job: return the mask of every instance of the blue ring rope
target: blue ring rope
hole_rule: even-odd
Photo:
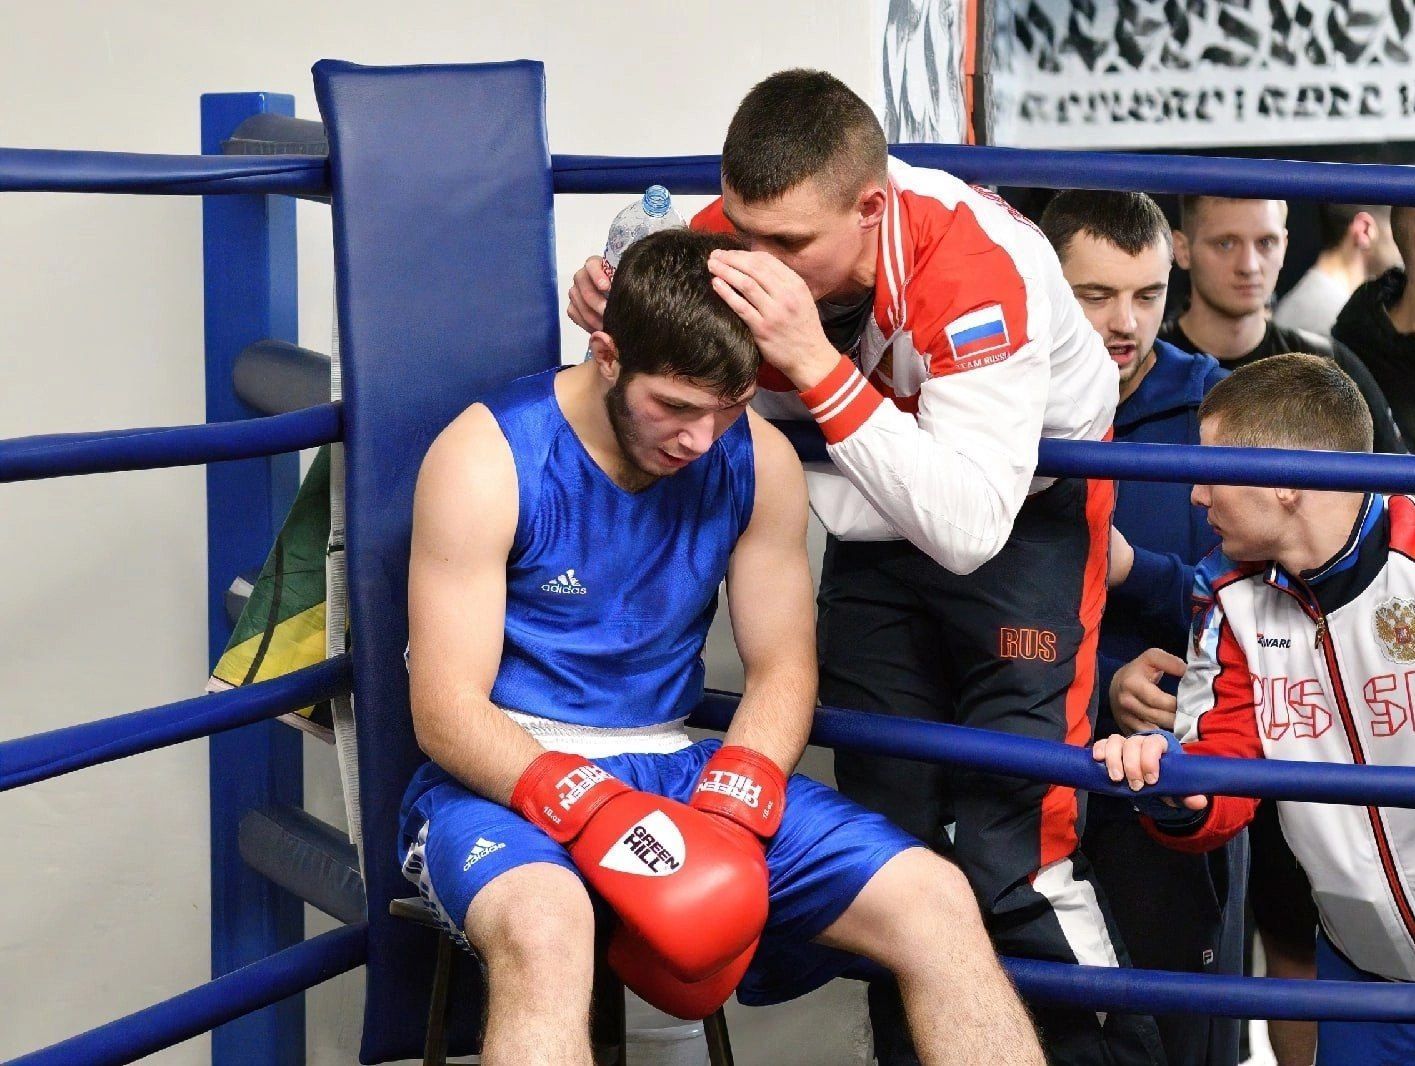
[[[1415,986],[1407,984],[1243,978],[1083,966],[1036,960],[1003,959],[1003,963],[1025,997],[1034,1003],[1155,1014],[1207,1014],[1227,1017],[1364,1021],[1415,1021]],[[366,925],[362,923],[318,936],[175,997],[52,1046],[11,1060],[10,1066],[67,1066],[74,1061],[109,1066],[129,1063],[355,968],[367,959]]]
[[[48,435],[0,440],[0,483],[24,481],[83,474],[174,467],[275,455],[342,440],[342,406],[337,401],[293,412],[238,421],[171,427],[138,428],[88,433]]]
[[[84,151],[0,148],[0,192],[81,192],[186,195],[239,194],[316,194],[329,192],[328,162],[324,156],[193,156]]]
[[[238,688],[30,736],[0,742],[0,792],[56,777],[73,771],[278,716],[349,692],[352,678],[351,658],[346,654],[279,677]]]
[[[1005,958],[1001,961],[1026,999],[1055,1006],[1145,1014],[1198,1014],[1237,1018],[1403,1022],[1415,1022],[1415,983],[1249,978],[1220,975],[1074,965],[1048,961]]]
[[[903,144],[891,146],[891,153],[915,165],[945,169],[968,181],[1048,188],[1093,188],[1178,194],[1211,193],[1243,197],[1301,198],[1333,202],[1415,204],[1415,169],[1402,165],[1333,163],[1154,154],[1089,152],[972,146]],[[316,196],[329,194],[328,160],[315,156],[190,156],[0,148],[0,192],[40,191],[191,195],[273,193]],[[720,190],[720,156],[623,157],[561,154],[551,158],[556,193],[641,193],[649,184],[664,184],[676,194],[714,194]]]
[[[1405,165],[1330,163],[1226,157],[1031,149],[958,145],[899,144],[890,146],[890,154],[916,166],[944,169],[968,182],[1057,189],[1074,188],[1139,191],[1154,194],[1218,194],[1239,197],[1297,198],[1333,202],[1415,204],[1415,168]],[[621,157],[585,155],[553,155],[556,193],[614,193],[642,191],[647,184],[662,183],[675,194],[717,194],[720,190],[720,156]]]
[[[822,706],[816,709],[810,741],[826,747],[954,765],[1117,796],[1219,794],[1321,802],[1415,808],[1415,767],[1322,764],[1200,756],[1166,757],[1160,783],[1133,794],[1127,786],[1110,782],[1102,766],[1092,759],[1090,750],[1054,741],[1008,735],[988,730]],[[709,689],[689,720],[689,725],[725,731],[741,697],[736,694]]]
[[[1115,478],[1125,480],[1191,483],[1199,477],[1211,484],[1271,485],[1304,488],[1415,492],[1415,457],[1272,449],[1252,449],[1045,439],[1040,444],[1037,472],[1042,476]],[[91,473],[191,465],[289,452],[342,439],[341,405],[335,402],[288,413],[233,422],[177,427],[145,428],[0,440],[0,483]],[[775,420],[804,461],[829,461],[821,433],[814,422]]]
[[[1097,477],[1121,480],[1190,483],[1200,478],[1204,483],[1386,492],[1415,492],[1415,456],[1400,454],[1372,454],[1276,449],[1059,440],[1047,438],[1040,443],[1037,472],[1042,475],[1056,477]]]
[[[1050,477],[1094,477],[1136,481],[1191,483],[1201,477],[1206,484],[1232,484],[1363,491],[1415,492],[1415,456],[1394,454],[1367,454],[1296,450],[1080,441],[1047,438],[1040,441],[1037,474]],[[830,462],[824,438],[814,421],[773,419],[773,424],[785,434],[804,462]]]
[[[10,1060],[9,1066],[117,1066],[132,1062],[210,1030],[231,1020],[274,1003],[362,965],[367,959],[367,923],[361,923],[324,933],[164,1001],[51,1046]]]

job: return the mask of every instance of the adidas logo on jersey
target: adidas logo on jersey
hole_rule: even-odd
[[[465,872],[482,859],[495,852],[504,849],[504,843],[490,841],[480,836],[464,862],[463,871]]]
[[[575,576],[575,568],[570,568],[559,576],[541,586],[542,591],[554,594],[565,595],[587,595],[588,590],[583,586]]]

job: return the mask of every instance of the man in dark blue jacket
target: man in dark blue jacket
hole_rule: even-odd
[[[1145,653],[1156,647],[1175,654],[1174,669],[1165,671],[1177,679],[1184,669],[1182,656],[1190,619],[1189,605],[1196,563],[1218,542],[1201,509],[1190,504],[1190,484],[1124,481],[1118,485],[1113,524],[1125,539],[1112,538],[1115,552],[1113,580],[1125,570],[1122,581],[1111,586],[1100,643],[1101,691],[1111,695],[1110,703],[1126,732],[1150,727],[1132,692],[1114,683],[1117,673],[1138,657],[1156,669]],[[1124,393],[1115,416],[1113,440],[1130,443],[1198,444],[1196,410],[1208,391],[1229,373],[1211,355],[1187,353],[1161,340],[1154,340],[1147,370],[1127,397]],[[1172,712],[1172,702],[1162,707]]]
[[[1064,274],[1089,321],[1100,334],[1120,372],[1120,403],[1115,416],[1114,439],[1121,442],[1198,444],[1197,408],[1208,390],[1227,374],[1211,356],[1189,354],[1158,339],[1172,259],[1171,230],[1160,208],[1145,194],[1072,190],[1054,196],[1040,224],[1058,254]],[[1201,509],[1191,506],[1189,485],[1124,481],[1117,486],[1109,599],[1100,637],[1101,703],[1098,735],[1171,725],[1174,715],[1173,684],[1182,671],[1194,566],[1216,541]],[[1084,842],[1135,965],[1146,968],[1241,974],[1242,898],[1248,847],[1242,838],[1210,856],[1186,856],[1157,845],[1144,834],[1126,801],[1091,795]],[[1170,1066],[1234,1066],[1238,1060],[1239,1023],[1235,1020],[1172,1016],[1158,1019]]]

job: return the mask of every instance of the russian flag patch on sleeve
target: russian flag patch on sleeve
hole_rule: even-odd
[[[945,327],[945,333],[952,352],[955,370],[964,370],[986,366],[1006,359],[1013,351],[1001,305],[994,304],[980,308],[960,317]]]

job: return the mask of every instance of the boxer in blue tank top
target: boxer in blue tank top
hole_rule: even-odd
[[[806,743],[817,690],[811,582],[805,546],[806,496],[801,464],[781,434],[747,409],[760,359],[748,330],[712,291],[706,256],[732,239],[679,230],[648,236],[625,253],[588,363],[516,380],[470,408],[440,435],[425,458],[415,497],[409,596],[409,672],[415,732],[430,761],[417,771],[403,798],[399,862],[433,914],[458,941],[484,957],[490,980],[484,1063],[586,1063],[595,901],[569,853],[516,798],[547,749],[582,756],[632,789],[697,805],[705,778],[743,752],[788,775]],[[893,971],[901,982],[923,1062],[999,1061],[1041,1063],[1036,1037],[987,940],[971,891],[956,868],[889,823],[806,777],[785,781],[780,826],[763,840],[770,906],[765,929],[737,993],[745,1004],[767,1004],[798,996],[843,973]],[[703,647],[725,578],[735,640],[745,668],[743,699],[725,741],[690,742],[681,724],[703,693]]]
[[[517,474],[519,509],[518,528],[506,570],[507,600],[502,660],[490,698],[495,705],[581,726],[645,727],[685,718],[700,699],[703,683],[702,649],[731,553],[751,518],[755,489],[752,437],[747,418],[737,417],[706,453],[672,476],[661,478],[637,492],[627,492],[600,468],[567,422],[554,398],[556,371],[516,381],[484,402],[510,446]]]

